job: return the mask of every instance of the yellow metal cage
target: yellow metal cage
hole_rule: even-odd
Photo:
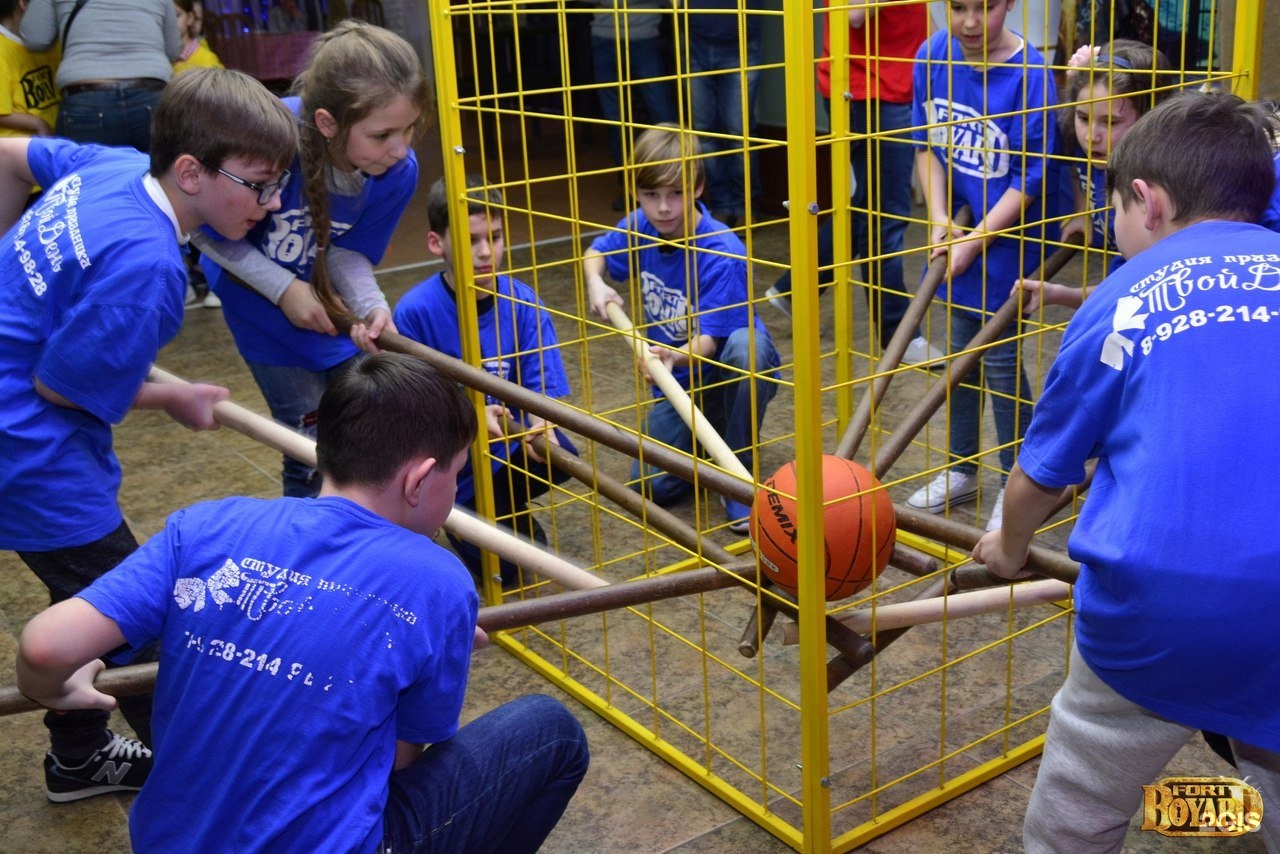
[[[825,602],[821,571],[802,571],[794,626],[776,628],[765,644],[762,614],[783,602],[776,591],[751,584],[500,633],[497,642],[653,752],[797,850],[848,850],[1035,756],[1041,748],[1049,700],[1064,676],[1072,632],[1069,601],[1015,608],[1010,592],[994,612],[896,630],[875,625],[882,608],[929,593],[968,561],[967,550],[902,526],[891,566],[851,601]],[[502,198],[482,210],[504,228],[510,257],[502,270],[532,286],[552,315],[574,391],[564,402],[626,437],[638,434],[652,398],[631,347],[647,335],[636,281],[618,285],[637,328],[626,333],[591,315],[583,294],[581,254],[595,233],[620,227],[599,202],[617,194],[634,207],[633,172],[606,157],[610,131],[618,133],[624,162],[651,119],[628,72],[628,5],[592,5],[564,0],[428,3],[451,222],[468,221],[466,174]],[[749,19],[759,19],[765,46],[760,61],[734,73],[763,75],[775,95],[770,120],[737,136],[705,131],[706,156],[744,158],[743,218],[734,228],[746,247],[750,314],[764,318],[783,356],[777,396],[759,432],[754,483],[792,459],[798,472],[798,562],[808,570],[824,561],[822,465],[865,398],[875,404],[858,458],[870,466],[913,404],[947,379],[964,352],[950,353],[941,368],[883,365],[862,291],[879,287],[866,272],[881,258],[875,239],[864,258],[852,257],[850,218],[882,216],[874,198],[861,210],[850,205],[850,145],[880,136],[853,134],[845,108],[824,117],[813,84],[824,18],[835,28],[852,6],[742,1],[718,13],[736,19],[744,56]],[[727,532],[715,493],[704,490],[697,473],[723,471],[694,445],[694,497],[673,511],[701,532],[693,542],[676,541],[645,515],[629,515],[581,481],[558,484],[523,512],[539,522],[551,548],[612,584],[727,563],[752,551],[748,542]],[[1151,77],[1151,90],[1210,85],[1255,94],[1262,5],[1254,0],[1224,10],[1205,2],[1207,49],[1193,67]],[[947,396],[880,479],[898,503],[948,465]],[[653,5],[674,48],[658,81],[666,84],[680,125],[692,126],[690,60],[690,9],[681,1]],[[1053,358],[1068,312],[1043,308],[1013,320],[1023,366],[1037,389]],[[948,521],[978,531],[1000,490],[999,447],[988,416],[980,430],[978,507],[952,508]],[[466,228],[451,228],[465,359],[481,366]],[[869,619],[865,635],[879,651],[863,668],[829,666],[828,621]],[[1080,9],[1067,2],[1060,27],[1018,3],[1008,22],[1016,30],[1047,33],[1059,50],[1048,59],[1059,78],[1065,65]],[[591,17],[612,17],[615,82],[596,82],[592,74]],[[918,206],[909,224],[904,261],[911,290],[928,261],[927,224]],[[627,481],[631,459],[589,439],[579,443],[580,456],[596,473]],[[484,582],[490,603],[539,598],[560,588],[529,573],[505,590],[494,576]],[[1060,275],[1075,285],[1097,284],[1105,261],[1092,248],[1077,254]],[[951,306],[941,293],[923,316],[922,333],[945,350]],[[790,318],[772,312],[764,291],[785,268],[794,278]],[[479,465],[480,512],[493,517],[489,478],[537,478],[536,473]],[[1047,523],[1039,542],[1063,550],[1074,518],[1074,504]],[[835,218],[834,263],[819,269],[816,234],[823,216]],[[619,100],[620,119],[602,118],[596,100],[606,88]],[[832,80],[846,80],[849,56],[833,38]],[[1063,244],[1046,240],[1026,249],[1048,259]],[[753,196],[752,181],[780,189],[772,200]],[[936,26],[947,26],[948,5],[930,3]],[[1083,159],[1054,155],[1069,165],[1096,170]],[[816,285],[820,277],[832,280],[829,298]]]

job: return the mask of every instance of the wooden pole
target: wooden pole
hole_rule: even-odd
[[[741,503],[749,504],[754,498],[755,484],[749,477],[745,480],[714,466],[696,465],[693,458],[637,433],[627,431],[557,400],[531,391],[396,333],[385,332],[377,339],[380,348],[421,358],[446,375],[458,382],[634,458],[641,458],[669,472]]]
[[[497,554],[523,567],[572,589],[580,589],[604,586],[609,583],[564,559],[483,521],[455,506],[445,523],[446,530],[458,537]],[[214,405],[214,416],[218,423],[249,436],[310,466],[316,465],[315,444],[313,440],[261,415],[230,401],[221,401]],[[153,365],[149,378],[153,382],[182,383],[186,381]]]
[[[701,593],[754,582],[757,570],[754,560],[740,561],[725,569],[707,568],[649,578],[595,589],[571,591],[479,609],[477,625],[486,631],[496,631],[560,620],[697,593]],[[131,696],[153,691],[158,667],[155,662],[105,670],[98,675],[94,683],[102,692],[115,697]],[[35,710],[41,707],[19,693],[16,686],[0,687],[0,716]]]
[[[946,274],[949,256],[944,253],[931,261],[890,341],[886,346],[874,370],[876,377],[862,397],[834,452],[836,456],[853,460],[864,435],[869,426],[874,408],[883,397],[894,376],[892,372],[900,366],[902,358]],[[969,225],[973,214],[966,205],[956,214],[955,223],[963,227]]]
[[[654,355],[646,341],[637,335],[631,321],[620,305],[608,302],[606,309],[612,325],[627,336],[635,356],[645,367],[650,377],[696,437],[698,442],[709,454],[714,462],[725,470],[754,483],[754,478],[711,424],[695,405],[686,390],[674,377],[660,358]]]
[[[872,467],[877,478],[883,479],[898,458],[946,400],[948,396],[973,370],[979,363],[987,346],[998,340],[1008,326],[1021,312],[1021,295],[1016,293],[1006,299],[1000,308],[981,328],[961,354],[948,359],[945,378],[933,384],[907,414],[899,425],[880,446]],[[1039,271],[1040,278],[1049,278],[1056,274],[1077,252],[1074,246],[1060,247],[1044,263]]]
[[[875,608],[861,609],[843,614],[837,619],[855,631],[865,633],[901,629],[949,619],[982,615],[1002,611],[1010,607],[1022,607],[1067,599],[1071,596],[1071,586],[1056,580],[1047,579],[1020,584],[953,594],[945,597],[933,596],[901,603],[881,605]],[[783,642],[789,644],[798,643],[798,634],[789,626],[784,628]]]

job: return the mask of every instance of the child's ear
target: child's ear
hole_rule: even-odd
[[[437,256],[444,256],[447,239],[447,235],[442,235],[434,231],[428,231],[427,240],[427,247],[430,252]]]
[[[195,156],[188,154],[181,154],[175,160],[171,168],[173,179],[181,191],[187,195],[193,196],[199,193],[206,172],[205,168]]]
[[[1132,183],[1133,192],[1138,201],[1143,207],[1143,226],[1148,231],[1155,231],[1162,226],[1172,221],[1172,213],[1170,201],[1163,189],[1157,185],[1153,185],[1142,179],[1134,179]]]
[[[314,118],[315,126],[326,139],[332,140],[338,134],[338,122],[329,111],[323,108],[319,108],[315,111]]]
[[[433,458],[415,458],[404,465],[403,494],[404,501],[410,506],[418,507],[425,498],[429,488],[427,482],[428,476],[435,468],[437,461]]]
[[[699,182],[699,184],[695,187],[693,195],[695,199],[700,198],[704,190],[705,186],[705,180]]]

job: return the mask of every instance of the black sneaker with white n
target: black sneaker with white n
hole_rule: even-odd
[[[50,751],[45,758],[46,793],[49,800],[58,803],[74,801],[108,793],[140,790],[153,765],[153,753],[142,742],[110,732],[111,740],[78,766],[64,765],[62,760]]]

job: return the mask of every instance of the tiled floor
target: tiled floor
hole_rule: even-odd
[[[551,852],[759,852],[788,850],[785,845],[495,646],[476,653],[465,716],[470,718],[507,699],[534,690],[561,696],[585,723],[592,747],[593,763],[584,785],[544,849]],[[190,434],[155,413],[133,413],[117,431],[117,446],[126,472],[121,501],[138,536],[153,534],[167,513],[190,502],[235,493],[265,496],[278,494],[278,455],[229,430]],[[40,763],[45,737],[38,715],[0,717],[0,852],[91,852],[127,850],[127,797],[105,797],[54,807],[43,798]],[[1034,760],[869,843],[866,851],[1017,851],[1020,823],[1036,768]],[[216,310],[190,312],[180,337],[158,360],[163,367],[188,378],[217,381],[232,389],[233,399],[261,412],[266,410]],[[937,711],[928,700],[930,687],[909,686],[883,703],[876,756],[884,764],[922,750],[937,750]],[[0,682],[11,684],[14,636],[46,600],[43,589],[13,555],[0,554]],[[976,671],[954,680],[973,684],[949,695],[948,745],[991,727],[980,696],[991,688],[991,674]],[[969,645],[985,628],[955,625],[945,636],[939,628],[921,628],[891,650],[895,665],[909,672],[925,668],[929,651],[946,644]],[[865,775],[871,748],[859,727],[842,721],[832,732],[833,787],[852,786]],[[1019,659],[1019,701],[1042,706],[1060,678],[1060,652],[1039,652]],[[1189,842],[1140,832],[1132,827],[1126,848],[1136,851],[1262,850],[1258,839]],[[385,267],[402,268],[422,260],[420,207],[416,206],[397,235]],[[619,347],[615,361],[596,360],[591,367],[593,393],[603,396],[629,385],[630,361]],[[1197,743],[1180,753],[1171,770],[1196,775],[1227,773],[1227,768]],[[733,643],[748,600],[740,598],[725,605],[725,618],[711,628]],[[785,257],[785,234],[776,228],[757,233],[756,252],[779,261]],[[430,271],[411,266],[383,277],[393,298]],[[544,281],[543,299],[572,307],[572,278]],[[791,398],[782,393],[771,410],[766,440],[790,422]],[[557,516],[555,543],[569,555],[585,543]],[[907,402],[920,393],[927,380],[924,374],[901,379],[894,392]],[[795,647],[784,648],[771,636],[764,655],[768,661],[795,664]],[[762,470],[770,470],[790,455],[786,442],[775,442],[763,452]],[[765,315],[784,355],[790,352],[790,333],[777,314]],[[610,221],[608,185],[595,195],[598,210],[583,218]],[[799,732],[783,730],[771,742],[779,749],[793,749]],[[674,622],[687,618],[692,606],[672,602],[663,612]],[[755,292],[762,293],[774,276],[762,272]]]

